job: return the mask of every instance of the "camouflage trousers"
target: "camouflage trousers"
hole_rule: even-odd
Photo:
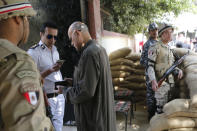
[[[149,120],[155,115],[156,111],[156,104],[155,93],[152,89],[152,86],[150,82],[149,81],[148,77],[146,77],[146,88],[147,86],[146,90],[147,88],[146,92],[147,90],[146,97],[146,102],[148,114],[148,120]]]
[[[159,114],[163,113],[163,107],[169,100],[170,95],[171,95],[170,91],[171,85],[169,83],[165,82],[163,82],[161,86],[159,86],[161,87],[156,90],[158,91],[155,91],[155,96],[157,109],[156,113],[157,111],[157,114]]]

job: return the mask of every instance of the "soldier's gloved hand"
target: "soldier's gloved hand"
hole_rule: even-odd
[[[151,82],[153,91],[156,91],[158,86],[158,84],[156,80],[152,80]]]
[[[181,79],[183,77],[183,73],[181,69],[180,68],[178,75],[178,79]]]

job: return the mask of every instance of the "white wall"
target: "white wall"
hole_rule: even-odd
[[[108,55],[112,52],[116,50],[124,47],[128,47],[132,49],[133,52],[134,50],[134,43],[132,39],[128,37],[124,37],[112,36],[102,36],[101,40],[99,42],[106,50]]]

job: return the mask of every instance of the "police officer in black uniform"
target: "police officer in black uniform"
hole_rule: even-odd
[[[147,102],[148,116],[148,120],[150,120],[154,115],[156,111],[156,101],[154,97],[154,91],[152,89],[151,83],[149,82],[148,73],[147,75],[148,61],[148,50],[150,46],[155,44],[157,42],[158,32],[158,25],[155,23],[151,23],[148,28],[149,34],[149,38],[147,42],[143,45],[143,50],[141,56],[140,62],[145,68],[146,83],[147,91]]]

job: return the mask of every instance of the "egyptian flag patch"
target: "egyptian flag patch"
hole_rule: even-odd
[[[39,90],[37,86],[33,83],[25,83],[27,84],[23,84],[21,89],[20,90],[20,91],[23,95],[26,100],[27,100],[29,104],[34,105],[36,105],[39,99]]]
[[[151,56],[155,53],[151,50],[149,50],[148,53],[149,56]]]
[[[38,92],[27,92],[23,94],[25,98],[28,102],[28,103],[32,105],[36,105],[38,101],[38,96],[39,98]]]

